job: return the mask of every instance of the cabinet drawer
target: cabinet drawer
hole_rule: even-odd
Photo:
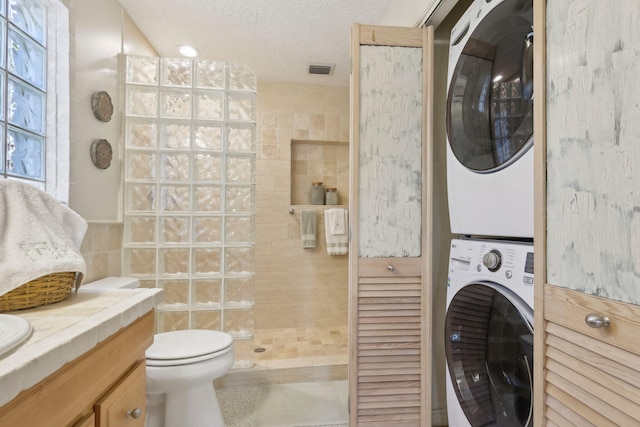
[[[359,277],[392,277],[421,276],[422,266],[422,258],[418,257],[412,258],[395,258],[359,258]]]
[[[640,307],[554,286],[546,284],[544,299],[544,318],[548,321],[578,332],[584,336],[586,340],[593,339],[603,341],[611,345],[622,348],[635,354],[640,354],[640,344],[637,338],[637,332],[640,327]],[[585,317],[590,314],[605,315],[610,319],[610,326],[598,328],[589,327],[585,321]],[[587,349],[594,344],[586,343]]]

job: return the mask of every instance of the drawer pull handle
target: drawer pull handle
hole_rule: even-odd
[[[603,316],[596,314],[590,314],[585,317],[585,321],[587,325],[593,328],[609,327],[611,323],[608,316]]]
[[[127,417],[131,417],[135,419],[137,419],[141,417],[143,412],[141,408],[135,408],[132,410],[127,411],[126,415]]]
[[[388,264],[387,269],[392,272],[393,270],[394,272],[395,268],[393,265],[389,265]]]

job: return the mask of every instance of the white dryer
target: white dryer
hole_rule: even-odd
[[[451,229],[453,234],[525,238],[533,238],[533,80],[533,63],[532,0],[475,0],[451,31],[448,72],[447,117],[447,179]]]
[[[450,426],[460,427],[495,426],[532,426],[533,390],[533,245],[526,243],[472,239],[453,239],[451,245],[446,308],[445,343],[447,371],[446,380],[447,409]]]

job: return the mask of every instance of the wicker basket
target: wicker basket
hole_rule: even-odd
[[[1,296],[0,297],[0,312],[12,311],[37,307],[62,301],[70,296],[75,286],[77,272],[61,272],[47,275],[29,282]]]

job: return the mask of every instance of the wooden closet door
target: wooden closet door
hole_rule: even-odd
[[[565,2],[534,0],[535,66],[536,233],[535,378],[535,425],[564,426],[640,426],[640,274],[640,176],[639,111],[640,87],[636,81],[640,71],[636,50],[640,12],[636,0],[622,0],[612,4],[584,0]]]
[[[350,387],[350,426],[426,426],[431,424],[431,385],[428,380],[431,369],[430,293],[431,249],[429,245],[431,232],[430,202],[431,198],[431,143],[432,29],[361,26],[355,25],[352,32],[351,200],[350,211],[351,242],[350,247],[349,383]]]

